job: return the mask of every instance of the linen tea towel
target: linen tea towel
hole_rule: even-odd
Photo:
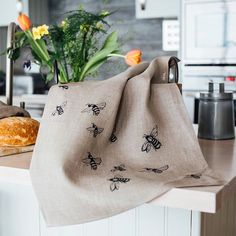
[[[175,83],[167,83],[169,62],[176,58],[156,58],[150,63],[142,63],[133,67],[118,75],[103,81],[87,81],[80,83],[62,84],[56,85],[50,89],[31,163],[30,172],[33,186],[46,222],[50,226],[77,224],[112,216],[150,201],[176,186],[220,185],[222,181],[215,176],[209,168],[202,154],[190,120],[183,103],[181,95]]]

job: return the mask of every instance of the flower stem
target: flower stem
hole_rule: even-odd
[[[63,58],[61,63],[61,60],[57,60],[58,68],[60,72],[60,74],[58,76],[59,82],[62,83],[68,83],[69,81],[69,73],[68,75],[66,60],[64,52],[63,46],[61,46],[61,49],[63,53]],[[52,46],[54,50],[55,51],[56,51],[55,46],[52,40],[50,38]],[[63,62],[64,60],[64,64]]]
[[[32,45],[33,47],[34,45],[35,53],[38,53],[41,58],[41,59],[45,60],[48,65],[47,61],[48,62],[50,58],[49,59],[49,55],[47,55],[37,42],[34,40],[32,35],[30,31],[25,31],[26,34]]]
[[[69,82],[68,79],[67,75],[63,67],[63,66],[59,60],[58,62],[58,66],[60,71],[59,78],[59,82],[62,83],[68,83]]]
[[[110,53],[112,54],[108,54],[108,57],[118,57],[125,58],[125,56],[120,54]]]

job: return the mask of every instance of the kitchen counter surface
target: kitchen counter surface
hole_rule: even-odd
[[[236,141],[232,140],[218,141],[204,140],[198,139],[203,153],[210,167],[222,176],[226,180],[226,184],[223,186],[197,187],[185,188],[174,188],[168,192],[148,203],[163,206],[172,207],[211,213],[215,213],[221,206],[232,194],[236,192]],[[32,155],[32,152],[2,157],[0,159],[0,182],[14,183],[16,184],[31,185],[29,173],[29,168]]]

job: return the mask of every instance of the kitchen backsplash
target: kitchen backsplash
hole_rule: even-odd
[[[156,56],[177,54],[174,52],[166,52],[162,50],[162,19],[136,19],[135,14],[135,0],[78,0],[48,0],[48,5],[49,19],[46,19],[46,23],[51,23],[60,22],[64,16],[63,13],[73,10],[78,9],[79,5],[82,4],[86,10],[96,12],[105,9],[115,13],[109,16],[108,22],[112,25],[112,30],[117,30],[120,36],[120,42],[124,44],[123,49],[126,52],[132,49],[141,49],[143,53],[143,60],[150,60]],[[111,60],[107,64],[102,67],[96,79],[104,79],[121,72],[128,67],[120,60],[115,60],[115,62]],[[0,51],[4,50],[6,43],[6,27],[0,27]],[[15,75],[19,75],[22,76],[22,68],[23,60],[15,66]],[[5,71],[5,67],[6,65],[4,56],[0,56],[0,70]],[[35,80],[41,80],[39,76],[33,75],[33,84],[35,84]],[[33,88],[34,93],[38,93],[37,89]],[[3,90],[4,85],[0,84],[0,85]],[[14,86],[14,90],[19,89]],[[4,92],[0,91],[0,95]],[[44,89],[44,86],[39,87]],[[43,91],[39,92],[43,94]]]
[[[49,9],[50,15],[49,17],[50,23],[60,22],[63,17],[62,13],[72,10],[77,9],[81,3],[87,11],[99,11],[103,9],[109,10],[111,12],[115,11],[115,13],[110,16],[108,20],[112,26],[112,30],[117,30],[121,38],[124,43],[123,50],[128,51],[135,48],[141,49],[143,53],[143,60],[150,60],[156,56],[167,55],[176,55],[176,52],[164,52],[162,49],[162,19],[136,19],[135,14],[135,0],[78,0],[80,1],[72,0],[49,0]],[[101,79],[106,78],[120,72],[126,68],[126,65],[122,64],[112,63],[111,61],[111,66],[112,70],[107,70],[107,65],[103,66],[101,73],[99,73]]]

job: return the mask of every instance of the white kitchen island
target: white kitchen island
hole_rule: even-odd
[[[222,186],[183,188],[174,188],[160,197],[142,206],[119,215],[95,222],[79,225],[51,228],[47,228],[42,217],[34,194],[32,188],[29,175],[29,167],[32,153],[19,154],[0,158],[0,236],[236,236],[236,140],[217,141],[199,140],[204,155],[210,167],[215,170],[226,179],[226,185]]]

